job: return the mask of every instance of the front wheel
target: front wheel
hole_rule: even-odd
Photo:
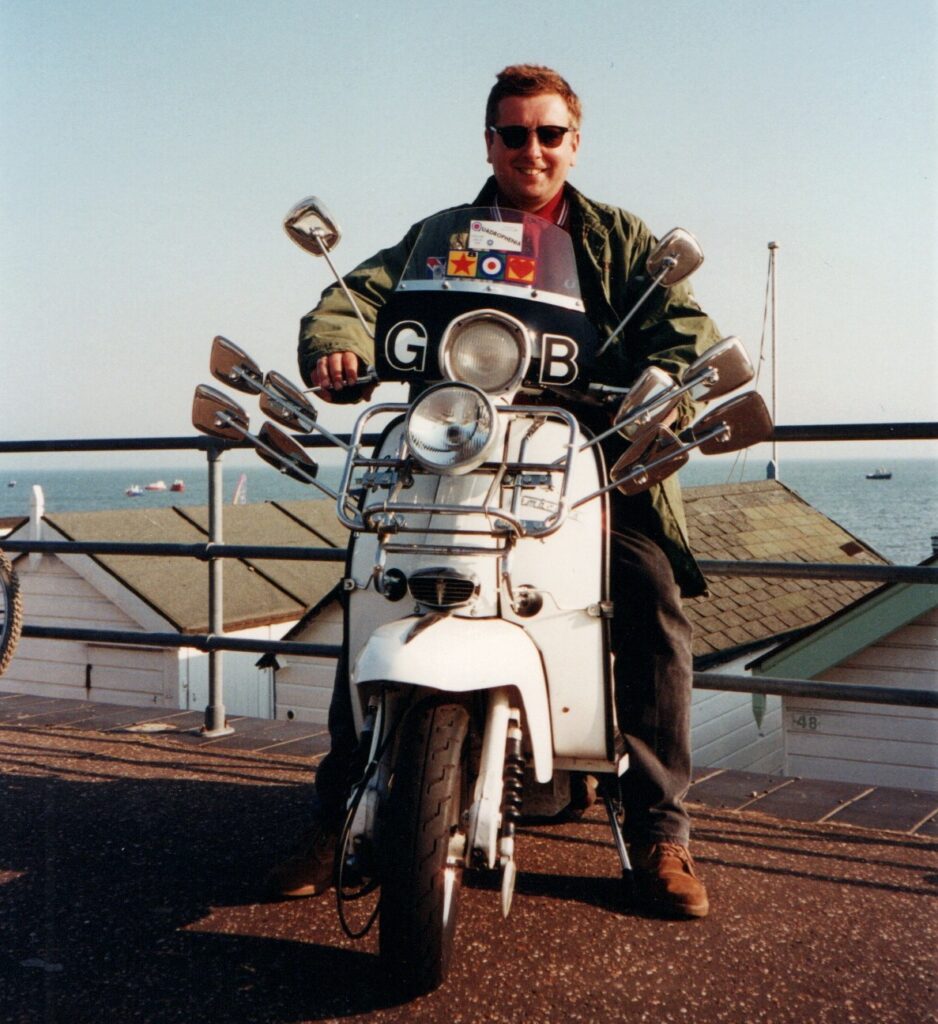
[[[461,805],[467,788],[468,711],[462,705],[423,702],[414,707],[405,720],[381,832],[384,849],[380,909],[380,959],[392,983],[413,995],[434,989],[446,979],[455,937],[458,898],[461,881],[462,855],[451,852],[459,846]]]

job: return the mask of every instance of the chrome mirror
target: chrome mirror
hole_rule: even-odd
[[[658,286],[667,287],[679,282],[692,274],[703,263],[703,254],[698,242],[690,233],[683,229],[675,228],[668,232],[655,246],[646,261],[646,270],[651,280],[649,286],[598,350],[596,355],[600,357],[619,335],[648,297]]]
[[[670,429],[656,423],[644,429],[636,437],[632,444],[613,466],[610,476],[621,493],[628,495],[637,494],[662,481],[681,468],[689,459],[688,451],[682,447],[681,441]],[[621,473],[625,474],[620,481],[616,479]]]
[[[625,475],[630,467],[639,462],[644,463],[651,460],[654,448],[661,438],[661,431],[666,430],[671,433],[667,428],[663,428],[658,424],[647,424],[636,429],[630,445],[614,464],[610,472],[610,481]]]
[[[675,228],[668,232],[658,243],[647,258],[646,267],[648,273],[658,284],[667,287],[679,282],[691,275],[702,263],[704,258],[701,247],[692,234],[682,228]]]
[[[757,392],[748,392],[729,400],[707,414],[690,428],[694,438],[699,439],[709,434],[714,435],[698,444],[700,451],[707,455],[733,452],[770,439],[774,430],[771,417],[763,399]]]
[[[661,397],[668,390],[675,386],[674,378],[658,367],[652,366],[645,369],[637,378],[618,408],[615,418],[616,422],[624,420],[641,407],[648,404]]]
[[[731,336],[720,340],[687,368],[682,375],[682,382],[686,385],[694,384],[690,391],[692,398],[712,400],[722,396],[750,382],[754,376],[754,370],[744,347],[737,337]]]
[[[196,387],[192,407],[192,422],[194,427],[201,432],[216,437],[232,440],[243,440],[249,429],[249,419],[245,410],[221,391],[208,385],[201,384]]]
[[[210,371],[214,377],[239,391],[249,394],[259,394],[263,375],[257,363],[238,346],[222,336],[216,336],[213,342],[210,359]]]
[[[341,232],[338,225],[318,198],[311,196],[302,200],[291,209],[284,220],[284,228],[289,237],[299,246],[314,255],[321,256],[330,251],[339,243]]]
[[[302,432],[308,432],[312,430],[317,418],[317,411],[306,396],[285,377],[276,371],[269,371],[264,378],[265,390],[258,401],[262,411],[278,422],[290,429]]]
[[[317,477],[318,465],[300,444],[271,423],[265,422],[258,433],[258,440],[270,449],[269,452],[258,446],[257,451],[260,457],[283,473],[300,482],[309,483],[311,477]]]

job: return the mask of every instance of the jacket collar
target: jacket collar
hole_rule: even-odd
[[[564,186],[570,203],[572,230],[575,238],[581,238],[597,266],[602,262],[607,246],[607,241],[614,225],[614,217],[611,209],[590,200],[568,182]],[[498,190],[494,176],[490,176],[485,183],[472,205],[477,206],[490,206],[494,203]]]

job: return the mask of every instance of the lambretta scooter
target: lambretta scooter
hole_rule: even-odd
[[[751,381],[753,370],[738,339],[723,339],[675,379],[652,365],[626,390],[593,381],[595,360],[635,312],[607,340],[598,339],[585,313],[568,233],[535,216],[508,210],[461,208],[426,220],[398,284],[377,316],[373,380],[410,383],[410,402],[372,404],[359,416],[348,443],[322,429],[307,395],[275,371],[264,374],[247,354],[223,337],[215,340],[211,365],[214,376],[242,392],[259,394],[263,412],[301,434],[320,431],[346,451],[341,482],[335,492],[316,478],[317,466],[299,442],[270,422],[251,435],[246,411],[214,387],[199,385],[192,410],[195,427],[218,436],[250,439],[265,460],[334,498],[339,519],[351,532],[346,568],[348,684],[362,751],[361,779],[353,788],[337,857],[338,907],[349,934],[361,935],[380,917],[380,957],[399,986],[412,993],[434,988],[446,977],[452,954],[462,873],[466,868],[501,872],[501,911],[509,914],[516,875],[516,824],[523,813],[553,814],[570,803],[570,772],[598,775],[622,869],[630,872],[615,781],[629,766],[613,700],[606,506],[611,489],[635,494],[677,471],[696,447],[706,454],[730,452],[767,438],[773,428],[764,404],[755,391],[730,399],[679,434],[662,424],[684,395],[711,401]],[[703,258],[693,237],[678,229],[665,236],[648,260],[648,294],[686,278]],[[309,198],[290,211],[284,227],[303,248],[328,260],[340,231],[320,202]],[[375,910],[356,933],[347,924],[345,903],[380,888]],[[607,470],[603,442],[617,437],[621,454]],[[377,422],[384,426],[372,451],[363,438]],[[350,305],[370,335],[371,329],[346,288]]]

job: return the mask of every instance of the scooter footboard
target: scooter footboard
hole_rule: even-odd
[[[353,685],[393,682],[455,693],[511,687],[519,692],[526,722],[535,776],[540,783],[550,781],[553,769],[551,723],[545,674],[540,652],[523,629],[500,619],[473,619],[444,617],[425,627],[423,619],[412,617],[385,624],[375,629],[360,651],[352,667],[351,680]]]

